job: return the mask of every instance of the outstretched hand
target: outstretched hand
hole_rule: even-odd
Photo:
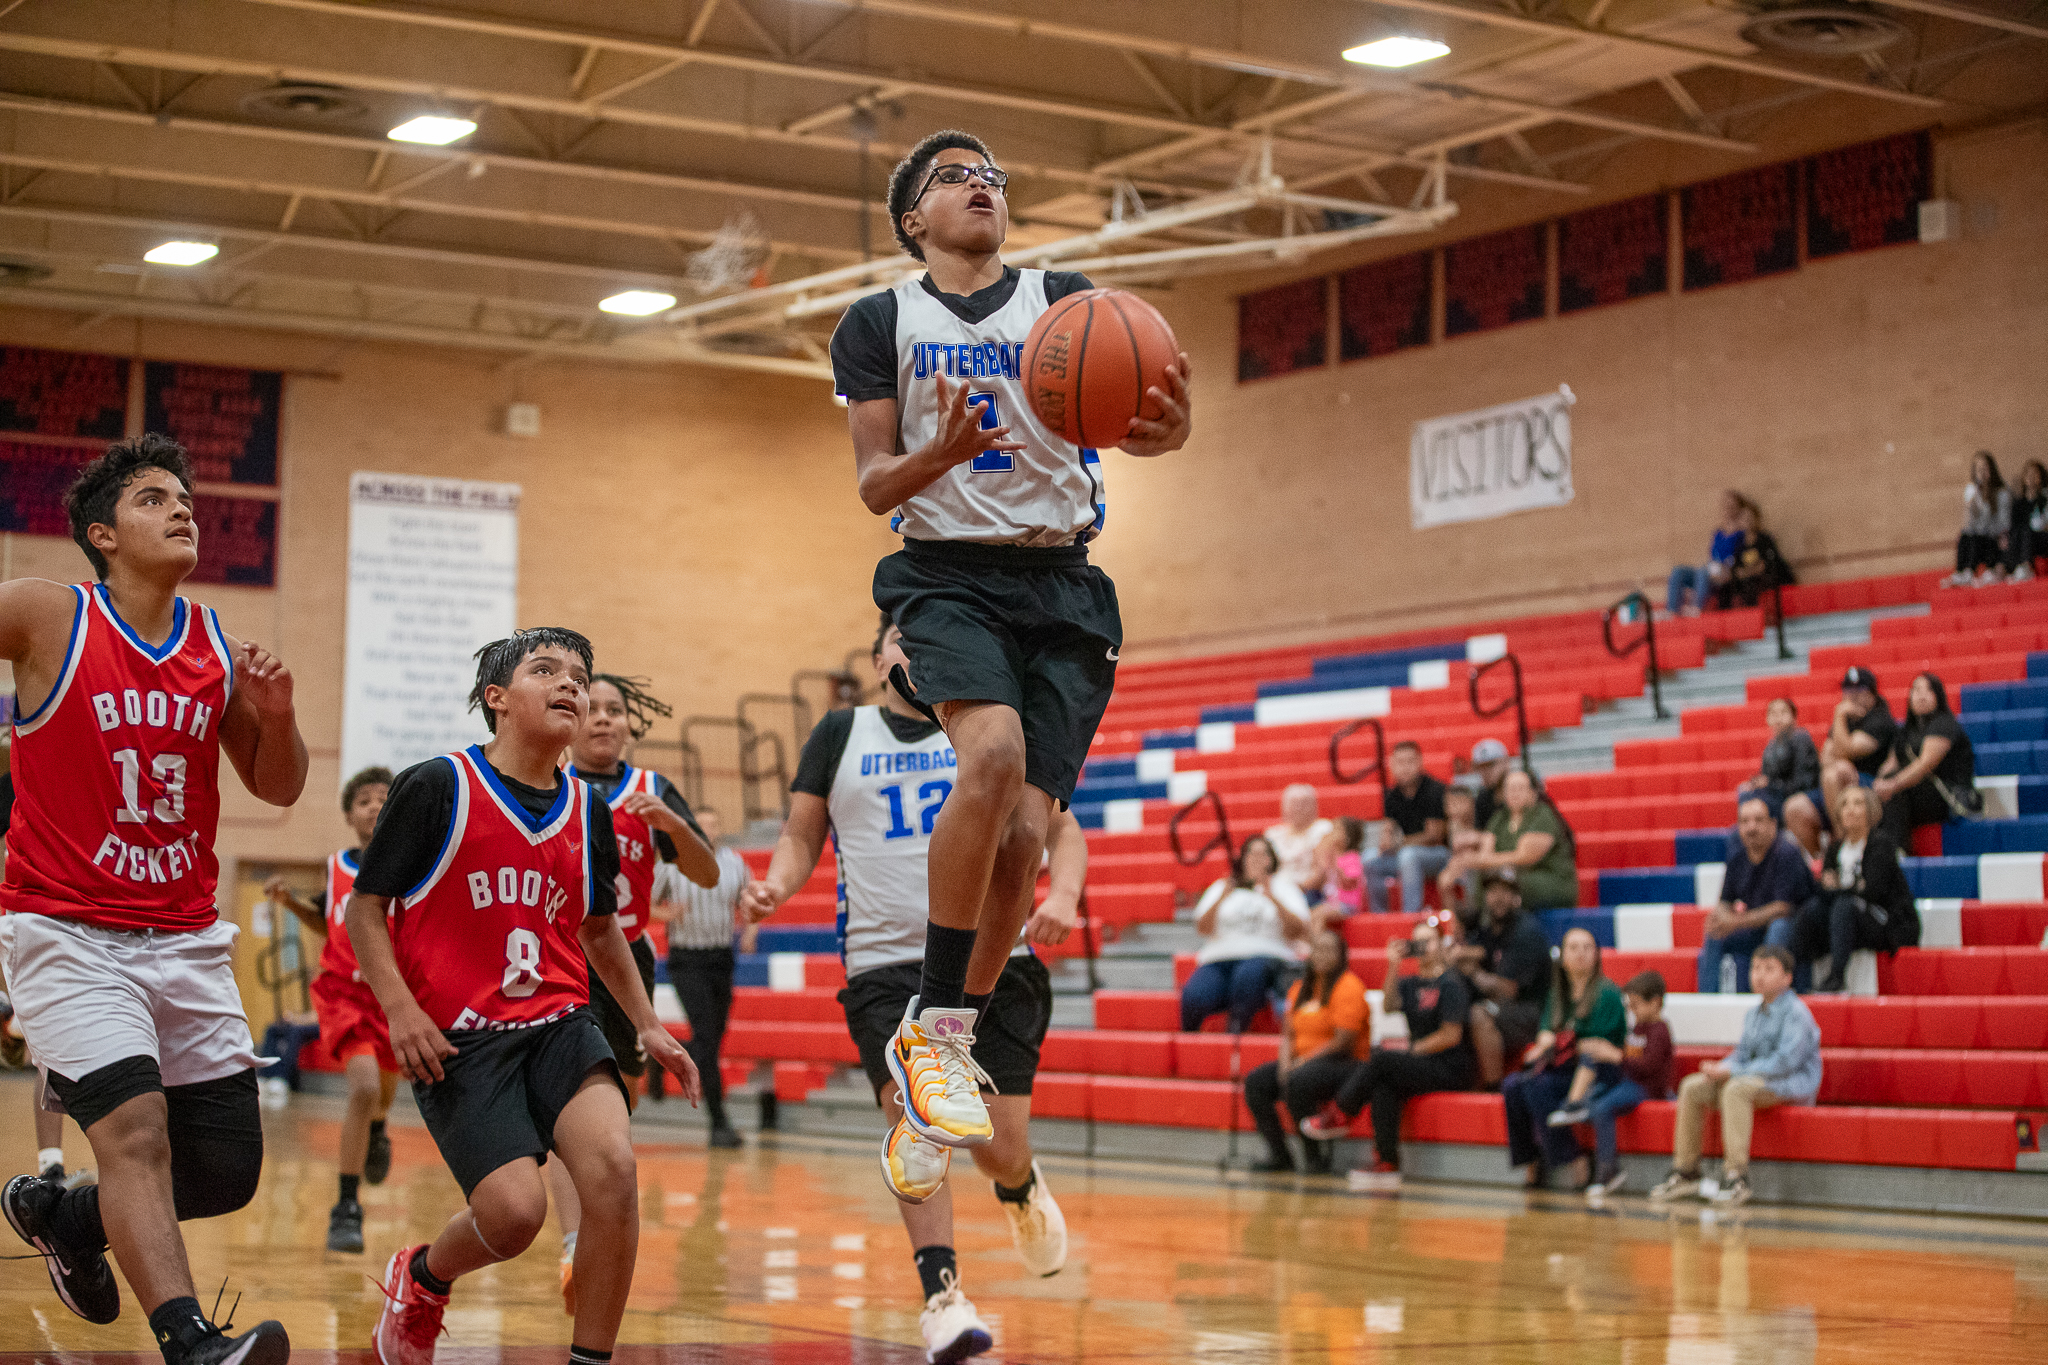
[[[1117,447],[1134,456],[1153,457],[1183,448],[1192,432],[1190,392],[1191,363],[1187,354],[1181,351],[1176,362],[1166,368],[1166,374],[1171,384],[1170,394],[1156,386],[1146,388],[1146,397],[1160,404],[1161,416],[1156,421],[1133,416],[1127,436]]]
[[[293,702],[293,678],[288,668],[275,656],[253,641],[243,641],[235,662],[235,688],[245,694],[260,715],[273,716],[290,714]]]
[[[956,388],[949,388],[944,377],[938,377],[940,408],[937,431],[927,449],[948,468],[966,463],[986,451],[1019,451],[1027,448],[1024,442],[1009,439],[1011,428],[1005,424],[985,429],[982,425],[983,415],[990,410],[993,399],[983,395],[970,405],[968,398],[970,383],[963,378]]]

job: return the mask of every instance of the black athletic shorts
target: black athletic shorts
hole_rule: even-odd
[[[630,1077],[639,1077],[645,1073],[646,1059],[640,1048],[636,1029],[627,1013],[593,970],[590,974],[591,1010],[622,1073]],[[647,998],[653,1000],[655,959],[652,947],[644,936],[629,943]]]
[[[483,1179],[502,1166],[527,1157],[545,1163],[558,1117],[592,1070],[604,1067],[620,1085],[617,1063],[589,1009],[579,1009],[551,1023],[523,1029],[446,1031],[446,1037],[459,1051],[442,1060],[443,1081],[412,1084],[420,1115],[466,1198]]]
[[[989,1006],[977,1024],[972,1055],[994,1082],[998,1094],[1030,1095],[1052,1009],[1052,992],[1049,971],[1036,956],[1011,956],[1000,975]],[[885,1055],[909,1003],[921,987],[922,965],[916,961],[875,968],[851,978],[837,996],[877,1099],[892,1080]]]
[[[904,549],[881,560],[874,575],[873,599],[900,627],[917,701],[933,707],[944,701],[999,702],[1019,712],[1026,744],[1026,781],[1064,803],[1069,801],[1113,689],[1122,629],[1115,589],[1108,576],[1088,563],[1085,546],[1029,548],[949,541],[905,541]]]

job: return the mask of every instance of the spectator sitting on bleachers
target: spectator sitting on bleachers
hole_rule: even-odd
[[[1746,1203],[1751,1195],[1747,1172],[1755,1109],[1784,1104],[1811,1104],[1818,1093],[1822,1074],[1820,1030],[1808,1008],[1791,989],[1793,956],[1782,946],[1765,945],[1755,949],[1749,975],[1762,999],[1744,1017],[1740,1042],[1732,1055],[1707,1064],[1680,1084],[1672,1173],[1649,1193],[1652,1200],[1665,1201],[1693,1195],[1700,1189],[1700,1164],[1707,1110],[1718,1107],[1721,1112],[1723,1159],[1716,1202],[1734,1206]]]
[[[1735,490],[1726,490],[1721,494],[1720,521],[1712,537],[1708,564],[1701,566],[1682,564],[1672,568],[1667,585],[1667,611],[1673,615],[1697,615],[1707,602],[1709,593],[1727,579],[1742,541],[1741,511],[1747,500]]]
[[[1501,800],[1477,848],[1452,858],[1440,875],[1440,885],[1448,898],[1452,879],[1466,878],[1465,895],[1475,895],[1473,876],[1497,869],[1514,869],[1522,905],[1533,910],[1572,907],[1578,902],[1578,880],[1575,855],[1568,829],[1557,809],[1541,796],[1532,775],[1517,768],[1502,781]]]
[[[1574,927],[1565,934],[1552,974],[1540,1030],[1517,1071],[1504,1077],[1501,1086],[1508,1136],[1508,1161],[1511,1168],[1529,1167],[1527,1185],[1542,1186],[1547,1170],[1584,1165],[1584,1156],[1568,1126],[1549,1124],[1549,1115],[1565,1106],[1582,1067],[1581,1044],[1595,1040],[1607,1042],[1615,1059],[1596,1064],[1585,1085],[1621,1078],[1617,1062],[1627,1037],[1628,1019],[1621,993],[1601,970],[1599,945],[1589,930]],[[1588,1183],[1584,1169],[1577,1169],[1572,1182],[1576,1188]]]
[[[1584,1102],[1553,1113],[1547,1121],[1555,1127],[1587,1122],[1594,1128],[1596,1154],[1594,1180],[1585,1190],[1590,1201],[1620,1190],[1626,1177],[1618,1162],[1617,1119],[1632,1112],[1647,1098],[1663,1099],[1669,1096],[1675,1051],[1669,1026],[1660,1018],[1667,988],[1663,976],[1655,971],[1644,971],[1631,979],[1621,990],[1632,1021],[1623,1048],[1615,1049],[1604,1039],[1581,1039],[1581,1073],[1590,1061],[1596,1068],[1610,1062],[1619,1066],[1619,1078],[1605,1083],[1596,1074]],[[1575,1091],[1581,1079],[1574,1077]]]
[[[1476,852],[1489,842],[1483,828],[1477,824],[1477,802],[1470,788],[1459,785],[1449,785],[1445,794],[1446,838],[1453,859]],[[1450,866],[1447,862],[1445,874],[1439,874],[1439,886],[1444,908],[1454,910],[1463,918],[1470,919],[1476,912],[1476,906],[1469,903],[1467,877],[1447,875]]]
[[[1982,797],[1975,790],[1974,748],[1969,737],[1949,707],[1944,684],[1937,675],[1925,671],[1914,678],[1908,698],[1908,715],[1894,738],[1892,751],[1872,788],[1885,806],[1880,826],[1900,850],[1910,849],[1911,828],[1981,815]]]
[[[2018,488],[2013,499],[2005,562],[2009,580],[2017,582],[2031,580],[2035,575],[2035,560],[2048,555],[2048,469],[2040,460],[2030,460],[2023,466]]]
[[[1716,586],[1717,605],[1724,611],[1735,606],[1754,607],[1774,586],[1788,586],[1796,582],[1796,576],[1771,535],[1762,528],[1760,508],[1745,498],[1741,514],[1743,537],[1728,577]]]
[[[1240,848],[1229,876],[1210,884],[1195,908],[1195,928],[1206,940],[1197,953],[1197,970],[1183,988],[1181,999],[1182,1031],[1197,1032],[1210,1015],[1226,1013],[1230,1032],[1241,1033],[1269,1002],[1281,973],[1297,960],[1295,944],[1307,935],[1310,910],[1295,884],[1278,871],[1275,850],[1266,838],[1254,835]]]
[[[1704,993],[1749,991],[1747,964],[1757,948],[1765,944],[1784,945],[1791,941],[1794,911],[1811,899],[1817,888],[1811,868],[1799,847],[1781,833],[1766,801],[1753,794],[1739,803],[1736,829],[1729,839],[1719,904],[1707,915],[1697,969],[1697,989]]]
[[[1278,1060],[1254,1068],[1244,1079],[1245,1102],[1268,1146],[1268,1157],[1251,1168],[1262,1173],[1296,1170],[1276,1105],[1284,1098],[1289,1114],[1308,1118],[1334,1099],[1355,1066],[1370,1050],[1368,1003],[1364,983],[1349,969],[1347,944],[1334,930],[1324,929],[1314,933],[1306,973],[1290,989]],[[1304,1169],[1311,1174],[1328,1173],[1331,1164],[1330,1143],[1304,1137]]]
[[[1828,738],[1823,745],[1820,788],[1786,798],[1783,811],[1785,825],[1804,848],[1818,853],[1829,816],[1842,790],[1853,785],[1871,785],[1888,757],[1898,727],[1871,671],[1858,665],[1846,669],[1841,684],[1841,697],[1833,711]]]
[[[1511,755],[1506,744],[1497,738],[1485,737],[1475,743],[1470,755],[1469,768],[1460,785],[1470,785],[1475,797],[1474,823],[1478,829],[1484,830],[1499,806],[1500,787],[1512,767]]]
[[[1477,1068],[1466,1024],[1471,1013],[1469,988],[1457,971],[1448,969],[1437,921],[1444,915],[1417,923],[1408,940],[1395,939],[1387,945],[1387,967],[1382,989],[1382,1010],[1405,1016],[1410,1042],[1405,1051],[1373,1047],[1364,1061],[1356,1065],[1331,1104],[1300,1125],[1304,1137],[1320,1141],[1342,1136],[1359,1113],[1370,1106],[1377,1161],[1351,1173],[1353,1183],[1370,1189],[1399,1187],[1399,1131],[1406,1099],[1431,1092],[1469,1090]],[[1400,976],[1402,957],[1414,957],[1419,971],[1413,976]]]
[[[1915,901],[1900,864],[1898,844],[1878,826],[1883,806],[1873,790],[1857,786],[1842,791],[1832,820],[1838,837],[1822,873],[1822,890],[1797,911],[1792,945],[1796,960],[1804,965],[1831,956],[1828,972],[1813,989],[1825,993],[1843,992],[1850,955],[1856,948],[1891,952],[1919,943],[1920,925]]]
[[[1760,756],[1759,771],[1738,785],[1738,796],[1754,792],[1768,801],[1775,810],[1781,810],[1785,801],[1795,793],[1807,791],[1820,785],[1820,755],[1811,735],[1798,725],[1796,704],[1787,696],[1771,700],[1766,709],[1766,722],[1772,733]]]
[[[1319,818],[1316,788],[1306,783],[1294,783],[1283,789],[1281,809],[1282,820],[1266,829],[1265,834],[1278,861],[1281,874],[1312,906],[1320,899],[1322,880],[1316,869],[1316,852],[1333,827],[1331,820]]]
[[[1414,741],[1397,742],[1388,758],[1389,783],[1384,798],[1384,820],[1380,823],[1377,854],[1363,860],[1366,908],[1373,914],[1388,912],[1387,877],[1399,875],[1403,913],[1420,913],[1424,897],[1425,879],[1442,871],[1451,856],[1446,844],[1445,785],[1424,771],[1420,747]]]
[[[1362,851],[1365,834],[1365,822],[1354,817],[1338,818],[1318,849],[1316,867],[1323,874],[1322,897],[1314,911],[1316,929],[1360,912],[1364,885]]]
[[[1519,1060],[1538,1032],[1552,961],[1549,942],[1539,921],[1523,910],[1514,869],[1505,868],[1486,873],[1480,913],[1464,930],[1461,942],[1447,948],[1450,961],[1469,982],[1474,1003],[1468,1023],[1482,1087],[1498,1084],[1510,1057]]]
[[[1970,479],[1964,490],[1964,520],[1957,542],[1954,574],[1941,582],[1944,587],[1983,586],[2004,578],[2003,553],[2012,518],[2012,496],[1990,451],[1979,450],[1973,458]]]

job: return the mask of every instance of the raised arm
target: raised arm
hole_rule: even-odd
[[[849,427],[855,449],[859,491],[865,507],[881,516],[926,488],[952,468],[970,461],[985,450],[1014,451],[1025,449],[1025,443],[1009,440],[1009,426],[981,427],[987,402],[968,404],[969,381],[963,378],[955,389],[941,377],[936,377],[941,405],[938,427],[932,439],[915,450],[899,453],[899,401],[894,397],[848,401]]]
[[[221,745],[246,788],[265,803],[282,807],[292,806],[302,792],[308,769],[308,753],[296,725],[292,675],[279,659],[253,643],[227,639],[234,662],[235,686],[220,723]]]
[[[828,807],[824,798],[805,792],[792,792],[790,812],[764,878],[753,880],[743,889],[737,906],[751,924],[767,918],[809,880],[820,859],[829,827]]]

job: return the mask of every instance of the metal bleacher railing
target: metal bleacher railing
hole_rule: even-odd
[[[1363,718],[1346,724],[1333,733],[1328,748],[1328,761],[1332,778],[1341,785],[1351,785],[1361,782],[1370,776],[1377,775],[1383,803],[1387,794],[1388,784],[1386,769],[1386,742],[1383,724],[1376,718]],[[1354,773],[1346,773],[1341,766],[1340,750],[1344,741],[1357,732],[1369,729],[1373,734],[1376,755],[1371,763]]]
[[[1520,661],[1514,653],[1510,652],[1487,662],[1473,666],[1468,674],[1468,700],[1473,713],[1482,720],[1499,716],[1512,709],[1516,717],[1517,751],[1525,771],[1533,772],[1529,755],[1530,734],[1527,717],[1524,681]],[[1482,681],[1488,673],[1503,665],[1508,667],[1512,681],[1512,692],[1498,703],[1490,707],[1481,705],[1480,697]]]
[[[1618,659],[1625,659],[1639,649],[1647,647],[1645,678],[1651,692],[1654,716],[1661,721],[1669,718],[1661,699],[1660,671],[1656,645],[1656,631],[1653,603],[1638,589],[1629,593],[1601,613],[1601,624],[1603,641],[1609,653]],[[1625,645],[1617,646],[1614,637],[1614,626],[1618,618],[1625,624],[1640,620],[1644,634]]]

